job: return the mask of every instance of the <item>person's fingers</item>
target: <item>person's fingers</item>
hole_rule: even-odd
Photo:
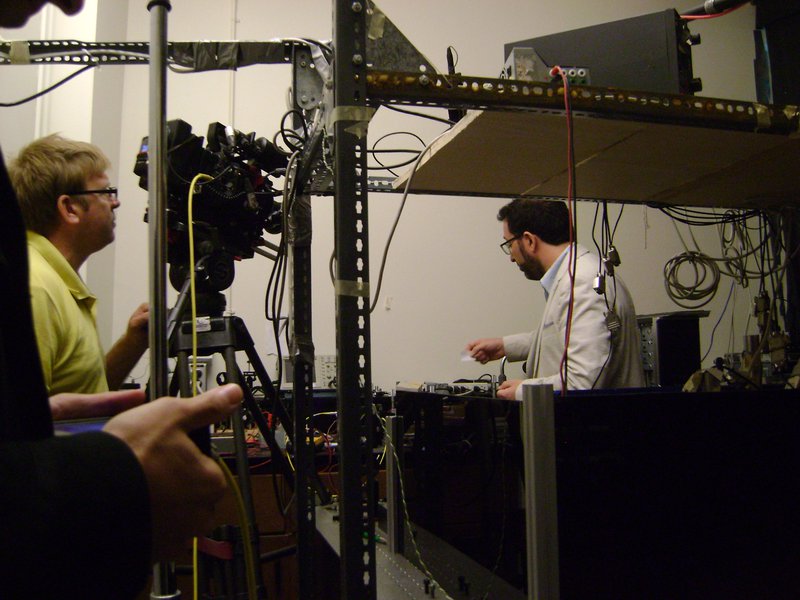
[[[92,404],[95,409],[93,416],[99,417],[108,416],[113,416],[122,412],[143,404],[146,399],[144,390],[138,389],[111,391],[100,395]]]
[[[131,324],[141,325],[149,319],[149,303],[142,303],[133,311],[129,320]]]
[[[510,380],[506,380],[500,384],[497,390],[497,396],[502,399],[513,400],[515,394],[516,388],[514,382]]]
[[[53,4],[59,7],[65,14],[70,15],[74,14],[78,12],[82,9],[85,0],[53,0]]]
[[[149,308],[147,304],[141,304],[132,314],[130,320],[131,324],[142,327],[146,324],[149,319]]]
[[[52,414],[54,420],[69,419],[77,419],[109,417],[144,403],[146,394],[142,390],[132,389],[133,390],[113,391],[91,394],[64,393],[53,396],[50,400]]]
[[[103,401],[116,407],[120,407],[120,410],[125,410],[144,403],[146,396],[145,391],[141,389],[125,389],[127,390],[109,391],[107,394],[103,393]]]
[[[193,533],[197,536],[205,534],[216,524],[216,508],[215,503],[210,503],[200,508],[197,521],[199,525]]]
[[[242,388],[235,384],[227,384],[208,391],[194,398],[178,399],[183,405],[183,410],[180,420],[181,425],[186,432],[218,422],[228,417],[239,404],[243,396]]]
[[[194,479],[205,482],[201,489],[195,491],[198,506],[204,506],[212,504],[221,499],[227,487],[227,482],[222,470],[215,459],[205,455],[192,456],[191,460],[196,464],[192,467],[197,469]],[[192,450],[193,455],[196,448],[193,445]]]

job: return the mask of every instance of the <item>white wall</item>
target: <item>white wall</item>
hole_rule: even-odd
[[[502,230],[495,217],[504,199],[410,196],[389,256],[381,298],[372,319],[373,383],[389,390],[397,380],[449,380],[495,370],[494,366],[466,365],[458,360],[460,351],[468,339],[534,328],[544,303],[538,284],[526,281],[497,248]],[[505,42],[643,14],[675,6],[679,10],[695,7],[698,1],[620,0],[608,4],[579,0],[522,0],[409,2],[405,0],[384,0],[378,5],[434,64],[444,70],[446,46],[455,46],[459,57],[458,70],[467,75],[495,77],[501,70]],[[114,100],[106,103],[94,93],[92,136],[97,144],[118,124],[117,176],[121,192],[116,249],[101,267],[114,287],[98,291],[102,301],[114,307],[112,316],[102,324],[105,340],[120,335],[134,306],[147,297],[147,227],[142,221],[147,193],[139,189],[131,168],[141,139],[147,132],[147,72],[145,67],[107,67],[119,71],[107,92]],[[268,65],[244,68],[237,73],[169,74],[168,118],[184,118],[202,135],[210,122],[218,121],[271,138],[286,107],[286,91],[291,79],[289,66]],[[282,37],[331,38],[331,3],[327,0],[297,0],[288,4],[255,0],[174,0],[169,17],[170,40],[236,39],[261,40]],[[683,250],[670,222],[656,211],[631,204],[625,209],[615,242],[624,261],[619,271],[634,295],[639,314],[679,310],[667,298],[660,275],[666,260]],[[703,78],[704,95],[755,100],[752,70],[754,9],[749,6],[720,19],[694,23],[690,28],[703,35],[703,44],[694,50],[695,75]],[[314,338],[318,354],[335,353],[334,297],[328,273],[328,260],[333,248],[332,198],[313,198],[314,222],[313,268]],[[272,263],[257,257],[237,265],[237,278],[229,295],[229,307],[245,319],[267,366],[275,349],[263,314],[264,294]],[[398,207],[399,195],[374,193],[370,197],[370,263],[374,286],[385,240]],[[370,143],[390,131],[410,130],[429,140],[444,128],[433,122],[380,110],[370,126]],[[114,29],[112,34],[132,41],[148,39],[149,19],[144,2],[125,2],[127,29]],[[708,338],[726,297],[729,283],[724,281],[716,299],[707,307],[713,314],[701,324],[703,337]],[[747,321],[749,290],[736,293],[736,349]],[[725,353],[731,329],[727,318],[717,333],[710,357]],[[703,248],[711,255],[719,254],[715,230],[695,233]],[[413,147],[410,137],[399,136],[382,143],[380,147]],[[7,153],[16,144],[4,120],[2,141]],[[591,224],[594,206],[580,206],[580,224]],[[20,71],[19,80],[29,77],[28,67],[7,67],[1,74],[6,81],[9,70]],[[117,14],[97,30],[106,33],[113,22],[119,28],[123,17]],[[592,247],[590,231],[582,227],[579,240]],[[116,39],[99,33],[97,39]]]
[[[36,101],[16,107],[0,109],[0,122],[4,153],[9,157],[33,138],[55,132],[71,137],[86,139],[90,137],[92,109],[92,93],[95,70],[91,70]],[[30,20],[24,28],[11,30],[0,28],[0,37],[6,40],[57,39],[79,39],[89,41],[94,41],[97,10],[97,0],[89,0],[80,14],[69,20],[56,7],[48,6]],[[53,65],[41,66],[11,65],[3,68],[0,77],[2,83],[2,102],[10,102],[28,96],[54,83],[78,69],[72,65]]]

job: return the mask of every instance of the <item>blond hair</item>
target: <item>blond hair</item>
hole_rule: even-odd
[[[98,147],[90,143],[71,140],[57,134],[53,134],[34,141],[22,149],[10,165],[8,169],[11,181],[16,193],[27,229],[46,236],[51,233],[58,221],[57,198],[64,194],[70,194],[84,189],[88,178],[103,175],[110,165],[109,160]]]

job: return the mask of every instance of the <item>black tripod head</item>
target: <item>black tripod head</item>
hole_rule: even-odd
[[[235,277],[234,259],[231,255],[223,251],[211,251],[204,254],[200,248],[202,255],[195,267],[195,279],[197,314],[203,316],[222,316],[226,305],[225,297],[221,292],[231,286]],[[190,268],[188,263],[170,263],[169,274],[170,283],[179,293],[179,297],[176,303],[176,308],[182,304],[181,296],[188,295],[190,288]]]

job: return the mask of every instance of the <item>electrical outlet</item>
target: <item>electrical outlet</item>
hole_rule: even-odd
[[[335,381],[337,376],[336,355],[315,355],[315,382],[318,387],[330,388]]]
[[[203,393],[208,389],[209,379],[211,376],[211,367],[213,358],[206,356],[196,358],[196,369],[197,393]],[[178,362],[173,360],[170,363],[170,370],[168,377],[170,380],[178,375],[175,371]],[[187,374],[190,378],[189,383],[191,386],[191,372],[192,358],[188,357],[188,365]]]
[[[208,390],[208,380],[210,376],[212,357],[197,357],[196,362],[197,386],[197,395]],[[190,366],[191,364],[191,358],[190,360]]]

